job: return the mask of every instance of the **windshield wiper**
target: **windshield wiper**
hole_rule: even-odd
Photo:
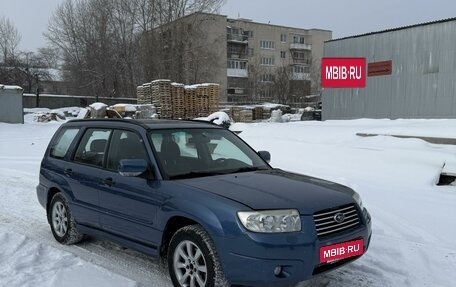
[[[219,172],[213,172],[203,171],[197,172],[193,171],[187,173],[170,176],[169,179],[180,179],[191,178],[202,177],[218,175],[224,174]]]
[[[232,170],[231,169],[229,173],[235,173],[248,172],[262,170],[266,170],[269,168],[263,167],[254,167],[246,166],[248,167],[243,167]]]
[[[247,167],[243,167],[235,169],[223,171],[194,171],[186,173],[171,176],[168,178],[172,180],[175,179],[181,179],[192,178],[203,177],[219,175],[228,174],[247,172],[262,170],[268,170],[268,168],[264,167],[253,167],[245,166]]]

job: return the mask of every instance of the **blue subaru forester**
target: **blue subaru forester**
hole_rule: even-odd
[[[271,155],[264,151],[256,152],[236,135],[228,130],[209,123],[190,121],[141,120],[73,120],[62,125],[52,139],[42,161],[37,195],[40,203],[47,211],[47,218],[55,239],[63,244],[75,244],[87,235],[111,240],[123,246],[134,249],[152,256],[166,258],[173,286],[190,287],[230,286],[230,284],[252,286],[284,286],[293,284],[357,259],[367,251],[371,237],[371,219],[358,194],[348,187],[316,178],[275,169],[268,164]]]

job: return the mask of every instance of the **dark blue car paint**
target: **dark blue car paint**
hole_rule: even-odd
[[[155,168],[153,172],[153,180],[142,177],[124,177],[116,172],[75,163],[70,160],[77,144],[77,140],[70,145],[70,151],[64,159],[55,159],[49,156],[49,146],[42,162],[37,193],[40,204],[46,208],[48,203],[48,193],[53,189],[57,189],[68,199],[70,207],[77,222],[77,228],[82,233],[112,240],[124,246],[158,257],[163,233],[168,222],[175,217],[184,217],[200,224],[212,237],[222,264],[225,275],[233,284],[245,284],[251,286],[279,286],[292,284],[310,278],[319,260],[319,247],[360,238],[364,239],[364,249],[367,250],[371,233],[370,224],[363,215],[361,227],[321,240],[317,237],[312,214],[316,211],[349,203],[353,203],[352,190],[344,186],[318,179],[273,169],[269,170],[171,181],[162,179],[160,172]],[[271,234],[254,233],[246,230],[238,220],[236,212],[244,210],[278,209],[295,207],[301,213],[302,231],[293,233]],[[79,139],[87,127],[100,127],[116,129],[127,129],[137,133],[148,143],[147,126],[120,121],[88,121],[64,124],[60,129],[70,126],[82,126],[77,138]],[[157,167],[153,152],[150,145],[146,145],[151,167]],[[279,265],[284,267],[284,273],[279,277],[274,276],[273,269]],[[199,128],[217,128],[211,125],[199,123]],[[102,181],[110,177],[115,184],[109,185]],[[71,169],[71,174],[66,174],[62,171]]]

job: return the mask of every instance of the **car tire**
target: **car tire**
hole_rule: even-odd
[[[170,276],[175,287],[186,287],[190,286],[201,287],[225,287],[230,286],[223,274],[214,243],[206,231],[199,225],[190,225],[179,229],[173,236],[170,242],[167,258]]]
[[[59,242],[63,244],[68,245],[74,244],[80,242],[85,236],[77,231],[75,221],[73,217],[67,201],[65,197],[62,194],[58,193],[53,196],[50,204],[48,213],[49,221],[54,238]]]

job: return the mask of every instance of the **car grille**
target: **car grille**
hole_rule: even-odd
[[[336,209],[328,210],[323,210],[315,213],[313,217],[316,226],[317,234],[320,237],[326,236],[340,232],[357,227],[360,223],[360,218],[356,206],[353,204],[340,207]],[[343,214],[343,221],[337,222],[335,218],[338,213]]]

